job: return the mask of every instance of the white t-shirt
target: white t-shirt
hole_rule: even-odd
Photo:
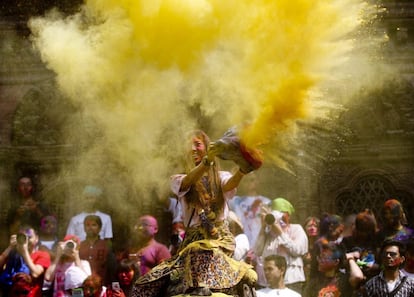
[[[169,205],[168,210],[172,215],[172,223],[184,222],[183,221],[182,208],[181,204],[177,199],[170,197],[169,198]]]
[[[256,293],[257,297],[301,297],[301,295],[295,291],[288,288],[280,289],[263,288],[256,291]]]
[[[107,214],[103,213],[99,211],[93,213],[89,213],[83,212],[71,218],[65,235],[75,235],[82,241],[86,239],[86,234],[84,230],[84,220],[87,215],[96,215],[100,217],[102,221],[102,227],[100,233],[100,239],[109,239],[113,238],[112,223],[111,217]]]
[[[243,234],[238,234],[235,238],[236,246],[233,257],[236,260],[241,261],[239,260],[244,260],[243,258],[245,257],[250,248],[249,240],[245,233],[241,233]]]

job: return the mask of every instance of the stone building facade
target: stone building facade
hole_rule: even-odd
[[[387,49],[391,58],[389,62],[399,66],[400,74],[395,81],[376,94],[364,94],[370,98],[358,106],[354,106],[339,119],[339,123],[351,132],[327,160],[318,164],[316,170],[299,169],[295,177],[276,168],[265,168],[258,174],[262,179],[263,195],[271,197],[275,195],[285,197],[292,201],[297,211],[295,219],[301,223],[308,215],[318,215],[323,211],[335,212],[345,216],[368,207],[378,213],[384,200],[391,197],[399,198],[407,208],[409,221],[414,226],[414,3],[407,1],[382,1],[388,9],[381,22],[390,39]],[[10,202],[15,193],[15,182],[20,175],[28,174],[34,177],[38,186],[37,191],[50,205],[61,221],[65,222],[76,210],[76,200],[70,199],[79,195],[79,188],[85,181],[69,175],[62,179],[53,178],[63,165],[74,163],[83,144],[65,143],[60,138],[60,130],[70,112],[76,113],[76,108],[59,95],[54,86],[53,75],[41,62],[38,56],[32,51],[25,22],[34,8],[38,14],[53,5],[53,1],[43,1],[43,7],[36,6],[34,1],[5,1],[0,18],[0,175],[0,222],[2,226],[0,240],[4,243],[6,239],[4,221]],[[162,217],[161,224],[167,224],[169,219],[159,204],[148,204],[138,201],[133,201],[138,212],[150,212]],[[120,187],[124,187],[123,195],[135,196],[135,189],[129,188],[128,175],[121,172],[119,176]],[[58,1],[64,11],[70,12],[80,1]],[[106,210],[111,213],[110,197],[107,197]],[[120,226],[126,225],[129,218],[121,218]],[[168,234],[167,227],[160,236]],[[62,114],[61,109],[71,111]]]

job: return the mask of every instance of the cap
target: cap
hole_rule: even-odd
[[[290,215],[295,212],[294,208],[291,203],[287,200],[283,198],[279,197],[279,198],[274,199],[271,204],[272,210],[276,210],[282,212],[286,212]]]
[[[96,196],[97,197],[101,195],[102,195],[102,189],[96,186],[90,185],[86,185],[83,192],[84,195]]]
[[[84,280],[89,276],[79,267],[75,266],[71,266],[66,270],[65,275],[64,287],[66,291],[67,290],[82,287]]]

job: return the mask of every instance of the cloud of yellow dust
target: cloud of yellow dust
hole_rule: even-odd
[[[94,119],[102,129],[104,136],[94,145],[110,147],[114,158],[124,166],[140,188],[163,186],[167,176],[181,170],[177,165],[177,158],[182,156],[183,133],[204,124],[212,138],[221,136],[230,126],[248,124],[249,128],[241,132],[243,140],[248,146],[260,146],[268,156],[277,153],[278,148],[268,144],[283,146],[284,138],[297,118],[305,119],[316,115],[314,92],[330,78],[330,70],[342,62],[353,46],[348,35],[360,25],[364,3],[358,0],[278,0],[223,1],[213,0],[159,0],[155,1],[99,0],[88,0],[79,13],[69,17],[63,17],[56,12],[50,12],[47,16],[30,20],[34,44],[41,54],[43,60],[56,74],[59,87],[66,96],[82,107],[86,115]],[[78,162],[90,162],[90,157]]]

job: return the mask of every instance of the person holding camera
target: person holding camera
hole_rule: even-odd
[[[287,264],[285,276],[285,283],[287,287],[301,294],[305,280],[303,257],[308,252],[308,239],[303,227],[299,224],[290,224],[290,217],[294,211],[292,204],[284,198],[277,198],[272,201],[272,211],[263,215],[263,223],[254,250],[256,257],[256,270],[259,277],[258,286],[268,286],[264,276],[262,259],[269,255],[275,254],[280,255],[285,257]]]
[[[39,297],[42,296],[42,290],[43,278],[46,270],[49,267],[51,260],[48,252],[38,249],[39,238],[37,233],[33,227],[29,226],[21,226],[18,233],[11,235],[9,245],[0,256],[0,270],[1,268],[0,280],[3,296],[8,296],[10,291],[15,289],[14,287],[18,285],[14,283],[13,277],[18,273],[23,273],[28,275],[31,279],[30,284],[30,288],[27,293],[27,296]]]
[[[57,245],[56,256],[53,262],[46,271],[45,276],[45,280],[53,283],[53,297],[71,296],[71,290],[77,288],[82,287],[83,282],[91,273],[91,268],[89,262],[85,260],[80,260],[79,253],[80,242],[79,238],[73,235],[68,235]]]

